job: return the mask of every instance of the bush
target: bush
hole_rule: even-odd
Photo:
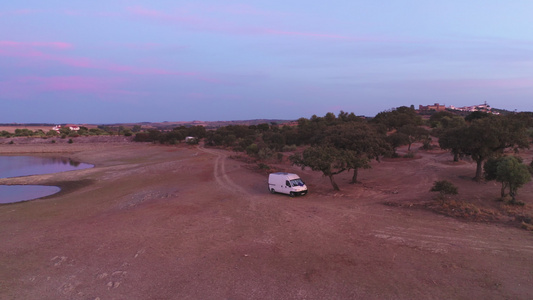
[[[458,194],[458,188],[455,186],[450,182],[446,180],[441,180],[443,181],[435,181],[433,187],[429,190],[432,192],[439,192],[441,196],[450,195],[454,195]]]
[[[261,159],[267,159],[271,158],[274,154],[274,151],[272,149],[268,148],[261,148],[258,153],[258,157]]]
[[[293,152],[297,150],[297,146],[295,145],[287,145],[283,146],[281,151],[284,152]]]
[[[255,144],[252,144],[247,147],[246,148],[246,153],[251,156],[257,155],[258,151],[259,153],[259,148],[257,144],[253,143]]]
[[[148,133],[144,132],[139,132],[138,134],[137,132],[134,138],[134,141],[137,142],[150,142],[152,141]]]
[[[73,142],[72,138],[71,140],[70,138],[68,141],[69,144],[72,144]]]

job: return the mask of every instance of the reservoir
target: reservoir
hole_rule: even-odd
[[[60,188],[55,186],[26,185],[0,185],[0,203],[10,203],[23,201],[35,199],[43,197],[54,194],[60,191]]]
[[[24,156],[0,156],[0,178],[4,178],[55,173],[69,171],[92,168],[93,165],[74,161],[68,158],[60,157],[46,157]],[[58,187],[52,186],[26,185],[0,185],[0,203],[9,203],[30,200],[50,195],[56,193],[60,190]]]

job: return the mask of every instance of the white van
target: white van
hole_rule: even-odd
[[[300,179],[298,175],[292,173],[278,172],[269,174],[269,178],[268,182],[269,186],[269,191],[272,193],[281,193],[288,194],[292,197],[298,195],[305,195],[308,191],[307,187],[304,182]]]

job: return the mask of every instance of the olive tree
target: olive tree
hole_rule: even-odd
[[[501,197],[505,198],[507,189],[509,190],[509,194],[512,198],[511,202],[515,202],[516,195],[518,189],[531,180],[531,175],[527,166],[523,164],[521,158],[513,156],[505,156],[503,157],[490,159],[484,164],[485,178],[488,180],[495,180],[502,183],[501,192]]]
[[[411,145],[415,142],[419,141],[426,140],[429,138],[429,131],[421,127],[412,124],[408,124],[403,126],[397,131],[407,136],[408,147],[408,151],[412,150],[411,149]]]
[[[371,168],[370,161],[375,160],[379,161],[380,157],[390,152],[392,147],[387,143],[385,134],[381,134],[372,126],[365,122],[348,122],[330,127],[327,133],[327,141],[338,149],[347,151],[351,151],[349,156],[345,157],[350,160],[346,161],[348,170],[353,170],[353,174],[351,183],[357,183],[358,169],[367,169]]]
[[[391,130],[394,129],[398,129],[406,125],[422,125],[422,119],[416,112],[414,108],[406,107],[407,106],[402,106],[392,110],[381,112],[376,115],[372,120],[373,123],[381,124],[385,125],[387,129]]]
[[[334,179],[334,176],[348,170],[350,161],[354,159],[353,151],[349,151],[337,148],[330,145],[317,145],[306,148],[301,154],[299,153],[292,155],[289,158],[293,164],[303,168],[308,167],[315,171],[321,171],[323,175],[329,178],[331,184],[336,191],[340,190]]]
[[[473,120],[470,126],[466,127],[462,132],[462,136],[459,141],[459,151],[464,154],[471,156],[476,163],[476,174],[474,179],[478,181],[482,179],[483,163],[490,158],[500,156],[506,149],[511,148],[516,152],[522,148],[527,148],[529,145],[529,141],[525,125],[512,117],[492,116]]]

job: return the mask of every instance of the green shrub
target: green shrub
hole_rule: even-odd
[[[281,151],[284,152],[292,152],[296,151],[297,147],[296,145],[285,145],[283,146]]]
[[[433,187],[429,190],[432,192],[439,192],[441,196],[450,195],[454,195],[458,194],[458,188],[450,182],[446,180],[442,180],[440,181],[435,181]]]
[[[261,148],[258,153],[258,157],[261,159],[266,159],[270,158],[274,155],[274,151],[272,149],[268,148]]]
[[[255,155],[259,152],[259,148],[257,144],[254,143],[246,147],[246,153],[251,156]]]

